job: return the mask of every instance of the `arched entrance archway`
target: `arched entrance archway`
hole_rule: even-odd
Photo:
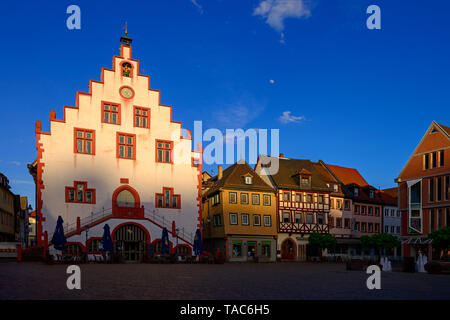
[[[144,215],[144,209],[140,207],[140,198],[138,193],[135,189],[128,185],[124,185],[117,188],[114,192],[112,196],[112,203],[113,215],[117,217],[126,218],[142,218]]]
[[[143,226],[133,223],[125,223],[116,227],[112,233],[111,237],[112,237],[114,245],[114,253],[119,256],[122,261],[127,262],[142,262],[144,259],[147,245],[150,241],[150,236],[147,230]]]
[[[281,257],[282,259],[291,260],[295,260],[296,258],[296,245],[295,241],[290,238],[286,238],[281,244]]]

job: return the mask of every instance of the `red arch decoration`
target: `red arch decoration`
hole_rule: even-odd
[[[115,234],[118,229],[124,226],[129,225],[133,225],[138,227],[142,229],[146,234],[147,240],[146,238],[146,243],[147,245],[151,243],[151,240],[150,235],[146,227],[136,222],[124,222],[115,227],[111,234],[111,238],[114,243]]]
[[[120,192],[124,190],[126,190],[130,191],[133,195],[135,199],[135,204],[134,208],[139,208],[140,206],[140,197],[138,193],[135,189],[128,185],[123,185],[119,187],[113,192],[112,199],[112,207],[114,208],[119,207],[117,204],[117,197]]]

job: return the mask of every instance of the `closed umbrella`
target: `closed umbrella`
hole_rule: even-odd
[[[164,227],[162,231],[161,246],[161,254],[169,254],[170,252],[169,241],[168,232],[166,227]]]
[[[101,240],[102,247],[102,251],[107,252],[112,252],[113,250],[113,244],[110,233],[110,228],[108,224],[105,224],[104,227],[104,231],[103,236]]]
[[[194,248],[194,254],[196,255],[200,255],[203,253],[202,244],[201,234],[200,229],[197,229],[196,232],[194,240],[194,245],[193,250]]]
[[[51,241],[53,245],[56,250],[64,250],[65,246],[65,245],[67,241],[64,234],[63,223],[64,222],[61,216],[58,216],[57,222],[54,234],[53,235]]]

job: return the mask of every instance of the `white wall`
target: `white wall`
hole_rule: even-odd
[[[120,183],[121,178],[129,178],[129,185],[139,193],[141,204],[148,210],[155,210],[155,193],[162,193],[162,187],[174,187],[174,194],[181,194],[181,209],[157,209],[159,215],[176,222],[177,227],[184,228],[186,232],[196,232],[198,220],[197,195],[198,176],[197,168],[191,166],[191,156],[199,156],[191,151],[191,139],[180,139],[181,123],[171,122],[171,107],[159,105],[159,92],[149,90],[149,77],[138,76],[139,64],[137,60],[131,60],[131,49],[123,47],[122,57],[113,57],[114,70],[103,69],[103,82],[91,82],[91,95],[78,94],[78,109],[64,108],[65,122],[51,121],[51,135],[41,134],[40,141],[43,145],[43,155],[40,161],[44,163],[42,177],[44,188],[42,192],[42,213],[46,220],[43,224],[43,230],[48,232],[49,242],[53,234],[58,215],[62,216],[64,223],[74,224],[78,216],[82,218],[100,210],[112,208],[112,195],[115,189],[125,184]],[[88,181],[88,188],[96,188],[96,204],[78,204],[65,202],[65,186],[73,186],[74,181]],[[74,127],[95,130],[95,155],[80,154],[74,153]],[[116,132],[136,134],[136,160],[116,158]],[[155,143],[155,139],[174,140],[174,158],[184,163],[179,164],[155,163]],[[102,101],[121,103],[121,125],[102,123]],[[150,129],[134,127],[133,105],[150,108]],[[134,66],[132,78],[121,77],[120,62],[126,59]],[[121,97],[118,89],[124,85],[131,87],[135,93],[134,98],[128,100]],[[61,108],[57,118],[61,119],[63,115]],[[99,234],[94,233],[89,236],[102,236],[103,230]]]

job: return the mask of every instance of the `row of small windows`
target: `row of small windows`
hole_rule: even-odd
[[[438,167],[443,167],[444,165],[444,150],[439,150],[441,151],[436,151],[429,153],[424,154],[424,164],[423,166],[424,170],[433,169]]]
[[[444,176],[446,177],[439,176],[441,177],[433,177],[428,179],[429,183],[429,201],[431,202],[438,201],[442,201],[442,199],[449,200],[450,188],[450,176]]]
[[[302,213],[296,213],[292,216],[293,215],[289,212],[283,212],[282,214],[281,221],[284,223],[306,224],[324,224],[325,222],[324,215],[321,213],[314,214],[312,213],[300,214]]]
[[[241,218],[241,225],[245,226],[249,226],[250,224],[250,214],[246,213],[242,213],[240,214]],[[229,221],[230,225],[239,225],[238,213],[230,213],[229,216]],[[222,226],[222,218],[221,214],[217,214],[213,215],[213,226],[218,227]],[[271,227],[272,225],[272,217],[269,215],[264,215],[263,218],[263,225],[266,227]],[[252,215],[253,221],[253,226],[261,226],[261,215],[259,214],[254,214]]]
[[[380,224],[378,223],[356,222],[354,222],[353,226],[352,226],[350,218],[334,218],[330,217],[330,227],[333,228],[340,228],[349,229],[353,228],[354,231],[357,231],[371,233],[379,233],[380,229]]]
[[[229,203],[232,204],[237,204],[238,199],[237,201],[238,193],[236,192],[230,192],[228,193],[229,199]],[[249,204],[249,194],[247,193],[241,192],[240,195],[240,204],[245,204],[245,205]],[[252,205],[260,205],[260,195],[258,194],[252,193],[251,196]],[[221,201],[220,197],[220,193],[216,193],[211,199],[211,205],[213,206],[219,204]],[[263,194],[263,205],[266,206],[270,206],[271,204],[271,195],[269,194]]]
[[[319,196],[315,197],[314,198],[312,194],[305,194],[303,198],[303,202],[307,202],[310,203],[315,202],[328,204],[329,198],[324,196],[325,195],[317,195]],[[291,197],[291,193],[289,192],[283,192],[282,197],[282,201],[289,202]],[[294,198],[293,196],[293,201],[298,202],[302,202],[302,194],[300,193],[296,193]]]
[[[75,128],[75,152],[78,153],[95,155],[95,130],[83,129]],[[136,159],[136,134],[126,134],[117,132],[117,158],[130,159]],[[173,142],[170,141],[156,140],[156,161],[162,163],[172,163]]]
[[[400,210],[393,209],[389,209],[385,208],[384,211],[384,216],[387,217],[391,216],[392,217],[400,217]]]
[[[354,214],[357,215],[366,215],[373,216],[371,215],[379,216],[380,214],[380,208],[378,207],[367,206],[355,205],[354,208]]]
[[[400,226],[393,226],[385,225],[384,228],[385,228],[384,232],[387,233],[396,234],[400,234]]]
[[[121,123],[121,104],[116,104],[102,102],[102,123],[106,123],[120,125]],[[146,128],[150,128],[150,108],[138,107],[134,106],[134,127]]]
[[[331,199],[331,208],[334,209],[342,209],[342,200],[338,199]],[[350,200],[344,200],[344,209],[349,210],[350,210]]]

